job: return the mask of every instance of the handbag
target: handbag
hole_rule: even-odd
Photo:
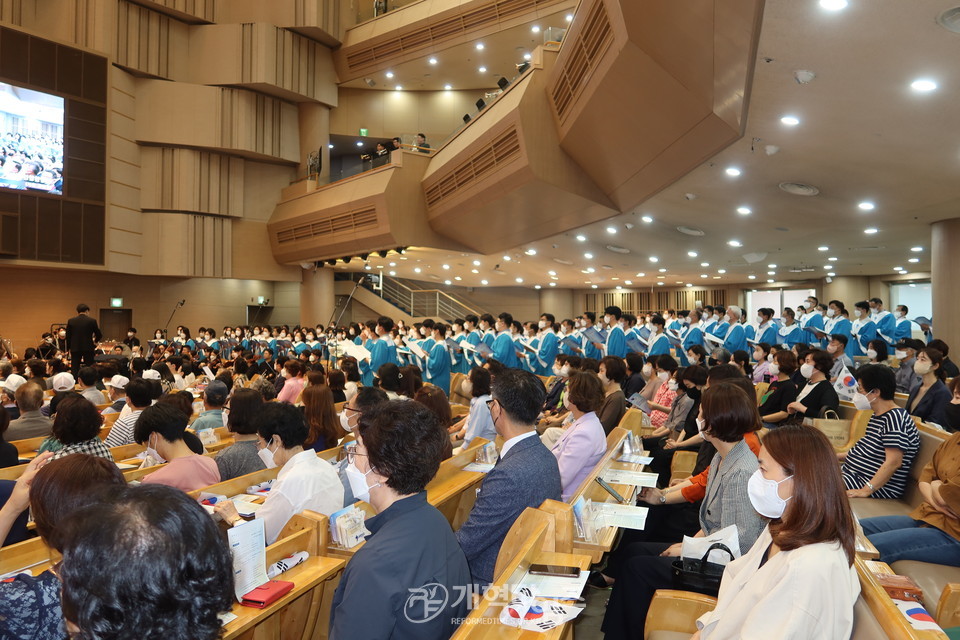
[[[837,413],[832,409],[825,407],[820,416],[813,421],[813,426],[825,434],[833,447],[842,449],[848,444],[850,437],[852,421],[840,419]]]
[[[725,565],[708,561],[708,557],[715,548],[728,553],[731,560],[735,559],[733,554],[725,544],[717,542],[712,544],[702,558],[682,558],[672,561],[672,568],[673,584],[675,589],[695,592],[716,597],[718,593]]]

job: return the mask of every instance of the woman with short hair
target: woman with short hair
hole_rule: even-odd
[[[803,364],[800,368],[800,373],[807,382],[799,391],[796,400],[787,405],[787,412],[791,415],[795,415],[802,419],[805,425],[812,426],[813,420],[820,417],[825,410],[829,409],[836,411],[839,407],[839,398],[833,386],[829,380],[829,374],[834,364],[832,355],[818,348],[807,351],[803,359]]]
[[[225,409],[227,413],[227,430],[233,435],[234,443],[218,452],[214,458],[223,481],[264,469],[265,465],[258,455],[257,441],[258,439],[255,422],[255,418],[263,404],[263,398],[257,390],[245,389],[235,389]]]
[[[54,460],[72,454],[83,453],[101,457],[113,462],[113,455],[99,437],[103,422],[103,418],[94,405],[81,396],[76,395],[65,397],[59,404],[52,428],[52,437],[62,446],[54,453]]]
[[[603,386],[604,400],[598,412],[598,417],[606,434],[610,433],[620,422],[626,412],[626,398],[621,386],[627,375],[626,367],[623,359],[613,356],[605,356],[600,362],[598,376]]]
[[[797,368],[797,359],[791,350],[781,350],[774,353],[773,360],[769,365],[768,373],[773,378],[760,399],[759,411],[765,428],[774,428],[778,426],[789,418],[788,406],[795,401],[798,393],[797,388],[792,379],[793,374]]]
[[[552,452],[557,459],[561,475],[562,491],[562,500],[567,501],[604,455],[606,451],[606,440],[602,425],[595,412],[602,406],[604,395],[603,388],[599,377],[591,372],[575,372],[570,376],[563,402],[572,415],[573,421],[563,432],[552,448]]]

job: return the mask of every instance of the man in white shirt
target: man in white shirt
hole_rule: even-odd
[[[152,401],[152,390],[150,381],[142,379],[134,379],[127,383],[125,388],[126,396],[126,402],[124,410],[129,412],[117,419],[110,431],[104,443],[108,448],[131,444],[135,442],[134,436],[135,426],[143,410],[150,406]]]

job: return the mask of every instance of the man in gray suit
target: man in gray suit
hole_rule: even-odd
[[[20,412],[20,417],[10,422],[8,429],[4,437],[8,441],[39,437],[50,435],[52,430],[52,420],[42,415],[40,410],[43,402],[43,389],[37,384],[33,382],[27,382],[19,387],[15,394],[16,402]]]
[[[545,499],[561,500],[561,480],[556,457],[541,443],[534,426],[547,394],[542,383],[533,373],[518,369],[508,369],[493,379],[490,409],[497,433],[505,440],[497,463],[484,479],[469,518],[456,534],[466,556],[474,582],[484,587],[493,581],[496,559],[507,532],[526,507],[539,507]]]

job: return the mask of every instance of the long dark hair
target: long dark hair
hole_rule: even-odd
[[[833,448],[824,434],[816,428],[799,425],[785,425],[768,433],[761,442],[766,451],[793,479],[793,494],[783,518],[772,520],[769,526],[772,538],[781,550],[790,550],[821,542],[838,542],[852,565],[855,553],[855,529],[853,517]]]

